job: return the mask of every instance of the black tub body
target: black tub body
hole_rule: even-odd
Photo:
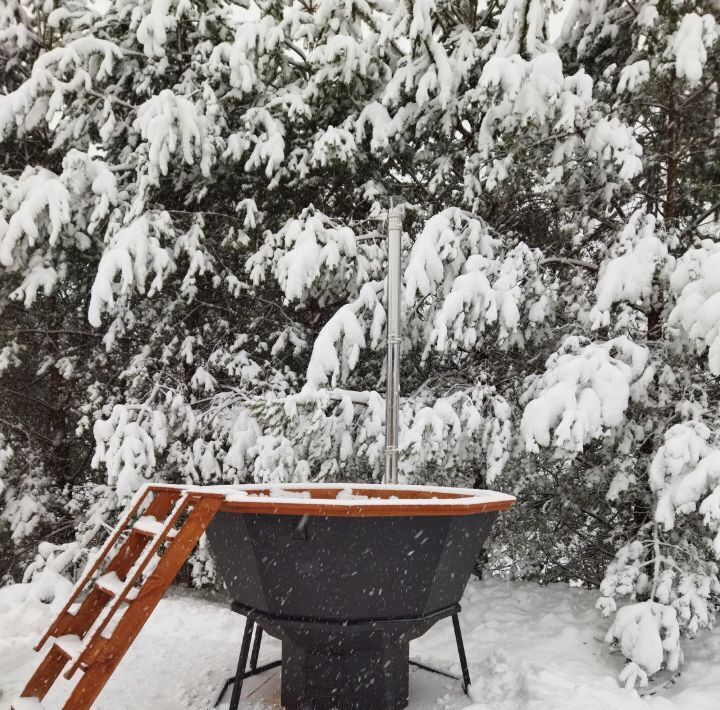
[[[459,602],[497,511],[454,515],[414,515],[351,517],[232,512],[219,512],[207,532],[217,567],[237,610],[249,613],[265,631],[282,640],[283,654],[281,700],[289,710],[393,710],[405,707],[408,701],[408,642],[426,632],[435,622],[457,611]]]

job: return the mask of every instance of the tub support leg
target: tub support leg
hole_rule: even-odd
[[[452,620],[458,652],[461,667],[463,682],[463,690],[467,695],[471,681],[467,662],[459,619],[459,615],[456,613],[452,615]]]
[[[233,688],[230,705],[230,710],[237,710],[239,704],[248,658],[252,633],[255,626],[254,622],[247,618],[245,625],[241,648],[235,679],[233,684]]]
[[[255,627],[255,632],[250,660],[250,670],[253,671],[257,669],[257,665],[263,632],[261,627],[257,624]]]
[[[414,660],[410,659],[409,664],[424,670],[430,672],[450,678],[461,681],[461,687],[467,696],[471,682],[459,619],[459,613],[454,613],[452,617],[453,626],[462,675],[461,677],[454,674]]]
[[[227,678],[213,706],[215,709],[222,701],[228,688],[233,684],[233,690],[229,710],[237,710],[243,685],[246,678],[256,675],[281,666],[280,660],[260,666],[257,665],[263,632],[260,626],[256,624],[251,619],[247,619],[244,631],[236,675]],[[252,645],[252,651],[250,651],[250,640],[254,630],[254,637]],[[246,670],[248,655],[250,659],[250,669]]]

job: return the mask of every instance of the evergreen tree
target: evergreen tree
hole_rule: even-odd
[[[630,659],[622,678],[630,685],[680,661],[679,637],[711,624],[719,586],[720,477],[716,377],[720,369],[714,150],[716,115],[715,3],[509,0],[342,1],[115,0],[102,9],[88,0],[65,2],[14,0],[0,12],[0,205],[0,386],[6,406],[0,420],[3,575],[61,583],[59,574],[75,574],[133,493],[147,480],[208,484],[256,481],[381,480],[384,440],[385,215],[393,195],[404,200],[403,342],[400,473],[406,482],[501,487],[522,500],[499,524],[488,562],[494,570],[518,577],[601,586],[606,613],[627,597],[607,636]],[[201,548],[190,571],[196,585],[213,581],[212,561]],[[567,14],[559,49],[548,33],[554,11]]]

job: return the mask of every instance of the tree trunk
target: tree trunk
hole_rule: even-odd
[[[669,86],[668,104],[669,108],[667,119],[667,142],[666,205],[664,217],[667,227],[673,227],[678,217],[679,207],[678,160],[678,116],[674,83],[671,79]]]

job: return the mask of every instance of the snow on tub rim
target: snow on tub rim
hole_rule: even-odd
[[[274,483],[230,486],[206,487],[200,489],[208,493],[214,489],[226,495],[222,510],[278,514],[364,517],[429,515],[468,515],[506,510],[517,501],[513,496],[489,490],[418,485],[338,483]]]

